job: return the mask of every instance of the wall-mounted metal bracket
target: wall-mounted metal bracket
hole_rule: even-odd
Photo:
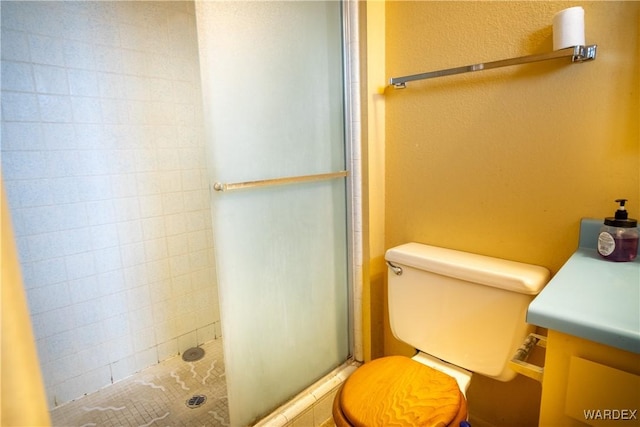
[[[519,373],[542,383],[544,368],[527,362],[527,359],[535,346],[547,348],[546,347],[547,338],[537,334],[529,334],[512,358],[509,362],[509,367]]]

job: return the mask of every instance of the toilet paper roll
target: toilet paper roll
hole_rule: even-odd
[[[557,50],[578,45],[585,45],[584,9],[578,6],[565,9],[555,14],[553,18],[553,49]]]

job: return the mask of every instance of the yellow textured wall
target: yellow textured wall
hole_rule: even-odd
[[[378,88],[383,87],[387,80],[385,73],[385,1],[369,1],[360,5],[366,16],[366,43],[365,58],[367,79],[366,90],[367,99],[366,106],[367,121],[366,144],[366,170],[365,181],[368,207],[366,211],[368,215],[365,221],[368,231],[367,245],[369,258],[368,275],[365,279],[363,289],[364,360],[367,361],[384,355],[384,312],[386,311],[384,289],[387,270],[384,258],[386,248],[385,241],[385,200],[384,196],[385,180],[385,97],[378,92]]]
[[[405,90],[386,89],[386,159],[385,243],[388,248],[410,240],[545,266],[555,273],[577,247],[580,217],[609,217],[615,210],[614,198],[628,197],[631,217],[640,218],[639,79],[639,38],[640,2],[431,2],[390,1],[386,3],[386,75],[390,77],[552,51],[552,16],[558,11],[578,4],[585,8],[586,43],[599,45],[597,60],[580,64],[557,60],[410,83]],[[496,425],[536,425],[540,394],[539,385],[524,377],[506,385],[477,377],[470,388],[470,406],[477,416]],[[409,352],[407,348],[397,343],[385,326],[385,354]]]

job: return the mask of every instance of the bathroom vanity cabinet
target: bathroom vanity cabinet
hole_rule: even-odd
[[[539,426],[566,426],[640,426],[640,355],[549,329],[546,350]]]
[[[595,248],[601,221],[584,218],[581,223],[579,248],[528,307],[527,322],[548,329],[544,367],[542,377],[542,396],[539,425],[544,427],[581,426],[640,426],[640,257],[632,262],[617,263],[601,260]]]

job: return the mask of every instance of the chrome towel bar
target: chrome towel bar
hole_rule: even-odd
[[[307,175],[269,179],[232,183],[224,183],[216,182],[212,184],[212,189],[218,192],[270,186],[292,184],[297,183],[319,181],[345,177],[349,175],[348,171],[344,170],[330,173]]]
[[[594,60],[596,56],[597,45],[579,45],[546,53],[526,56],[470,65],[418,74],[400,77],[390,78],[390,84],[396,88],[405,88],[407,82],[412,81],[421,80],[458,74],[491,69],[503,67],[555,59],[567,57],[571,57],[571,62],[582,62]]]

